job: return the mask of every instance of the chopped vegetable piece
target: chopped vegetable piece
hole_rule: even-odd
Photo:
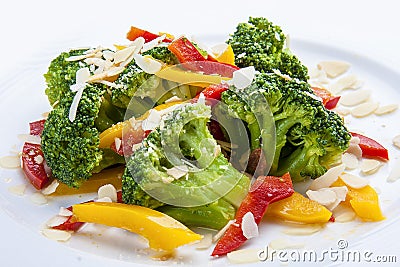
[[[206,59],[193,44],[192,42],[185,37],[181,37],[171,42],[173,43],[169,44],[168,48],[178,59],[180,63],[183,63],[197,61],[205,61]]]
[[[224,91],[228,90],[229,86],[229,85],[225,83],[220,83],[222,84],[212,84],[210,85],[201,92],[207,100],[207,98],[209,98],[217,100],[221,100],[221,95]],[[194,98],[198,98],[200,94],[199,94]]]
[[[290,175],[291,174],[287,173],[281,177],[267,176],[262,176],[258,177],[250,189],[248,194],[242,202],[235,216],[235,224],[232,224],[218,242],[212,253],[212,256],[219,256],[224,255],[240,247],[247,239],[243,234],[241,226],[243,217],[247,212],[251,212],[254,216],[255,222],[259,224],[266,211],[269,204],[291,196],[294,192]]]
[[[336,107],[340,99],[340,96],[332,96],[332,95],[327,89],[320,87],[312,87],[312,89],[315,95],[321,98],[323,103],[326,108],[330,110]]]
[[[133,41],[137,38],[139,37],[143,37],[145,41],[145,42],[149,42],[161,36],[145,30],[132,26],[126,37],[131,41]],[[165,42],[170,42],[173,41],[169,38],[166,38],[162,41]]]
[[[368,185],[358,189],[353,188],[345,184],[342,179],[338,178],[339,179],[330,186],[333,187],[346,186],[348,189],[347,197],[346,198],[345,203],[349,205],[360,218],[366,221],[380,221],[385,219],[380,208],[379,204],[379,200],[378,196],[376,192],[372,187]]]
[[[299,193],[295,192],[289,197],[281,200],[277,202],[273,203],[269,206],[267,211],[267,215],[273,216],[284,220],[297,222],[304,223],[325,223],[329,221],[333,213],[320,204],[305,197]]]
[[[87,181],[83,182],[80,188],[72,188],[62,183],[60,183],[53,195],[57,196],[66,195],[81,194],[92,193],[97,192],[98,188],[106,184],[112,184],[117,190],[121,189],[122,185],[122,180],[121,178],[124,171],[124,167],[120,166],[114,168],[102,170],[100,173],[93,174],[93,176]]]
[[[73,212],[78,221],[103,224],[109,226],[122,228],[141,235],[148,239],[150,248],[157,250],[171,251],[176,248],[183,245],[188,244],[201,239],[203,237],[195,233],[179,222],[165,214],[151,209],[139,206],[116,203],[109,203],[91,202],[89,203],[73,205]]]
[[[36,121],[29,123],[30,131],[30,135],[39,136],[41,136],[42,132],[44,128],[44,124],[46,120],[44,119],[42,120]]]
[[[44,188],[49,182],[49,178],[45,170],[44,163],[44,156],[40,144],[34,144],[26,142],[23,147],[22,154],[22,166],[24,173],[26,177],[31,183],[35,188],[39,190]]]
[[[363,157],[368,157],[377,158],[385,160],[389,160],[388,150],[376,141],[370,138],[363,135],[357,133],[351,132],[352,137],[358,137],[360,140],[359,147],[361,148]]]

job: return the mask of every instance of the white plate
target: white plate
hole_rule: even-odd
[[[373,256],[382,255],[397,255],[395,239],[390,236],[400,236],[400,230],[393,226],[400,221],[399,209],[400,203],[400,182],[387,183],[386,179],[390,170],[397,162],[398,150],[392,146],[391,139],[400,132],[399,112],[395,113],[379,117],[374,115],[361,119],[355,119],[348,115],[350,129],[362,130],[367,135],[377,140],[389,149],[390,161],[382,167],[378,173],[367,177],[373,186],[379,187],[381,207],[387,219],[377,223],[365,223],[357,221],[348,223],[328,223],[322,231],[309,236],[287,236],[281,232],[289,226],[273,222],[266,218],[262,222],[260,229],[261,236],[248,242],[243,248],[253,248],[262,249],[272,240],[282,238],[306,244],[304,249],[320,252],[325,249],[339,250],[337,243],[340,239],[346,240],[350,246],[346,250],[371,251]],[[178,250],[177,258],[167,262],[155,262],[142,252],[146,244],[136,235],[112,228],[95,226],[83,228],[82,233],[74,235],[70,241],[62,244],[46,243],[46,246],[55,246],[52,256],[59,258],[58,264],[67,266],[70,260],[63,261],[64,250],[68,249],[68,255],[75,255],[81,262],[92,263],[97,262],[118,264],[132,263],[150,265],[158,264],[167,265],[171,264],[224,266],[227,262],[226,258],[213,259],[209,257],[212,248],[206,251],[200,251],[188,246]],[[0,114],[2,114],[2,141],[0,145],[1,156],[7,155],[12,150],[19,150],[23,143],[17,139],[17,134],[28,133],[28,122],[40,119],[42,113],[50,110],[44,91],[45,86],[42,74],[46,72],[49,61],[60,51],[72,45],[87,45],[81,40],[68,42],[59,43],[51,49],[41,51],[15,76],[1,82],[0,103]],[[311,68],[322,60],[344,60],[353,64],[349,72],[356,74],[365,82],[364,87],[373,90],[372,97],[384,105],[398,102],[400,94],[397,88],[400,83],[399,74],[376,61],[349,51],[301,40],[292,40],[292,47],[296,54]],[[65,207],[91,198],[91,195],[74,198],[57,198],[49,199],[49,203],[43,206],[34,205],[29,198],[34,191],[29,185],[23,197],[16,196],[7,191],[10,186],[26,183],[21,170],[10,170],[0,169],[0,204],[5,213],[1,213],[0,217],[4,217],[6,212],[16,223],[24,225],[35,233],[35,240],[44,239],[40,232],[44,223],[58,211],[60,206]],[[41,252],[42,248],[29,243],[22,243],[24,254],[29,257]],[[205,43],[218,43],[223,37],[203,37]],[[327,259],[323,264],[333,263]],[[276,258],[274,262],[278,267],[279,263]],[[259,262],[260,267],[267,262]],[[386,244],[383,250],[381,244]],[[3,131],[6,124],[7,131]]]

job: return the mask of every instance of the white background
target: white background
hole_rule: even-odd
[[[400,23],[399,4],[396,0],[364,1],[345,1],[341,0],[329,1],[318,0],[312,1],[186,1],[86,1],[82,0],[58,1],[7,1],[3,0],[1,5],[0,24],[0,81],[11,75],[18,73],[18,69],[43,48],[67,39],[78,43],[81,36],[92,39],[94,44],[101,43],[102,39],[121,41],[131,24],[154,32],[165,31],[178,35],[185,33],[192,35],[211,35],[226,34],[232,32],[238,22],[246,21],[249,16],[264,16],[279,25],[294,39],[314,40],[350,50],[377,60],[396,70],[400,70],[400,40],[399,29]],[[17,223],[0,210],[0,266],[32,266],[55,265],[59,262],[52,255],[64,254],[62,262],[67,265],[86,266],[93,264],[103,266],[94,258],[66,248],[44,238],[39,238],[37,234]],[[26,250],[33,250],[37,252],[27,257]],[[388,233],[383,238],[391,237]],[[2,131],[7,130],[3,124]]]

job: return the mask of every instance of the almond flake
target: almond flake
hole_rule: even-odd
[[[42,232],[42,234],[48,238],[56,241],[60,241],[64,242],[69,240],[71,237],[71,233],[64,231],[53,229],[43,229]]]
[[[366,175],[370,175],[376,172],[382,165],[380,161],[373,159],[363,159],[360,166],[362,173]]]
[[[351,110],[350,112],[350,109],[344,108],[336,108],[335,111],[336,113],[342,116],[346,116],[350,114]]]
[[[374,112],[374,114],[379,115],[383,115],[394,112],[395,111],[398,109],[398,104],[388,104],[390,105],[381,106],[377,108]]]
[[[349,146],[346,152],[347,153],[355,155],[355,156],[357,159],[361,159],[362,157],[362,151],[359,145],[358,144],[352,143],[350,142]]]
[[[343,205],[339,205],[336,209],[333,210],[333,215],[335,219],[335,222],[342,223],[353,221],[356,217],[356,215],[354,211],[350,208]]]
[[[310,235],[320,231],[322,228],[322,226],[318,224],[313,224],[309,225],[298,225],[295,227],[289,228],[282,231],[284,234],[291,235]]]
[[[355,106],[365,102],[370,98],[371,92],[370,90],[356,90],[358,91],[351,92],[347,94],[341,96],[340,100],[339,101],[340,104],[346,106]]]
[[[130,57],[134,52],[136,49],[136,47],[134,46],[129,46],[125,48],[117,51],[117,52],[114,53],[114,64],[118,64],[124,61]]]
[[[242,264],[259,262],[258,254],[259,254],[260,249],[240,249],[242,250],[238,250],[227,253],[227,257],[230,263],[237,264]]]
[[[79,103],[83,93],[83,91],[85,87],[80,87],[77,91],[74,97],[69,110],[69,120],[73,123],[76,117]]]
[[[170,177],[171,175],[174,179],[178,179],[186,175],[188,172],[189,171],[187,166],[185,165],[181,165],[183,166],[175,166],[169,169],[168,168],[166,172]]]
[[[258,230],[258,226],[255,221],[255,219],[253,213],[249,212],[247,212],[243,217],[242,219],[241,228],[244,236],[248,239],[250,239],[259,235]]]
[[[103,198],[99,198],[95,200],[95,202],[110,203],[112,203],[113,202],[111,198],[109,197],[101,197]]]
[[[73,215],[73,212],[66,208],[62,207],[60,207],[58,215],[61,216],[68,217]]]
[[[35,204],[39,205],[43,205],[47,203],[47,199],[46,198],[42,193],[36,192],[31,195],[30,200]]]
[[[149,56],[143,56],[139,54],[135,54],[133,57],[137,65],[145,72],[150,74],[154,74],[160,71],[161,70],[163,65],[158,61]]]
[[[354,175],[349,173],[345,173],[340,176],[340,177],[343,182],[347,185],[353,188],[357,189],[362,188],[368,185],[369,183],[369,181],[368,180]]]
[[[112,61],[114,58],[115,52],[109,50],[105,50],[104,52],[103,50],[103,56],[106,61],[109,60],[107,61]]]
[[[334,95],[336,95],[342,91],[346,89],[352,89],[352,85],[354,87],[359,81],[357,76],[355,75],[350,75],[343,77],[338,80],[334,83],[328,88],[330,92]]]
[[[400,135],[395,136],[392,140],[393,144],[393,145],[397,147],[398,148],[400,148]]]
[[[317,202],[322,205],[325,206],[332,204],[336,201],[336,196],[335,192],[332,191],[327,188],[322,188],[317,191],[309,190],[306,193],[306,194],[309,198],[310,199]]]
[[[88,58],[96,56],[95,55],[95,53],[90,53],[88,54],[78,55],[69,57],[64,60],[68,62],[78,61]]]
[[[41,164],[42,164],[44,160],[43,156],[39,155],[38,155],[34,157],[34,161],[35,163],[40,165]]]
[[[117,192],[115,188],[112,184],[108,184],[101,186],[98,190],[98,198],[100,199],[105,197],[109,197],[112,201],[113,202],[117,202]]]
[[[318,68],[324,70],[329,77],[331,78],[335,78],[340,75],[341,75],[346,72],[347,72],[351,65],[347,62],[341,61],[323,61],[317,64]]]
[[[342,162],[346,167],[346,169],[351,170],[356,169],[358,167],[359,163],[359,161],[356,155],[349,153],[344,153],[342,156]]]
[[[293,79],[288,75],[286,74],[282,74],[280,70],[278,69],[273,69],[273,71],[272,69],[273,73],[281,77],[281,78],[285,78],[284,79],[289,81]]]
[[[220,43],[220,44],[215,45],[212,47],[211,48],[212,54],[217,58],[225,52],[228,47],[228,44],[224,43]]]
[[[204,233],[202,240],[201,238],[200,242],[196,243],[196,249],[201,250],[207,249],[211,247],[212,243],[212,234],[210,233],[206,233],[205,235]]]
[[[21,166],[21,158],[18,156],[4,156],[0,158],[0,167],[8,169],[20,168]]]
[[[121,147],[122,141],[120,138],[116,137],[115,136],[114,141],[116,150],[119,151]]]
[[[49,195],[55,192],[58,186],[59,186],[59,182],[56,180],[52,180],[54,181],[40,192],[45,195]]]
[[[391,183],[396,181],[400,179],[400,166],[399,162],[396,162],[393,166],[392,170],[390,172],[388,177],[387,178],[387,182]]]
[[[317,69],[315,69],[309,72],[310,80],[312,80],[319,84],[328,84],[330,82],[325,71],[323,70]]]
[[[353,116],[358,118],[365,117],[373,113],[378,107],[378,103],[376,102],[367,102],[362,104],[361,104],[351,110],[351,113]]]
[[[111,67],[110,69],[106,71],[106,76],[108,77],[112,77],[118,75],[124,71],[126,69],[123,67]]]
[[[151,41],[144,44],[143,45],[142,50],[141,48],[141,53],[143,53],[158,46],[166,37],[166,35],[164,34],[156,38]]]
[[[345,168],[345,164],[340,164],[340,165],[330,168],[326,173],[319,177],[313,180],[309,187],[310,190],[317,190],[323,188],[327,188],[337,180],[340,174],[342,174]]]
[[[68,217],[64,216],[57,215],[51,218],[46,222],[46,226],[49,227],[53,227],[58,226],[64,223],[68,220]]]
[[[252,66],[248,67],[242,68],[233,72],[233,79],[232,77],[233,84],[236,88],[241,89],[243,89],[249,86],[252,82],[255,76],[255,68]]]
[[[10,186],[8,189],[9,192],[15,195],[19,196],[23,196],[25,193],[26,188],[26,184],[20,184],[22,185]]]
[[[333,210],[343,201],[345,201],[348,192],[348,188],[346,186],[342,186],[340,187],[330,187],[329,190],[333,191],[336,195],[336,201],[333,203],[326,206],[326,208],[327,208],[332,211]]]
[[[182,102],[180,101],[184,100],[176,96],[172,96],[172,97],[166,100],[165,103]]]
[[[150,130],[154,130],[160,123],[162,118],[161,117],[161,113],[154,109],[150,109],[148,117],[142,122],[142,129],[145,131]]]

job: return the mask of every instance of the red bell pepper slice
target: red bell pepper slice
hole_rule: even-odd
[[[239,69],[238,67],[225,63],[220,63],[210,55],[204,57],[194,45],[185,37],[180,37],[169,44],[168,48],[177,58],[184,68],[194,71],[202,72],[206,74],[218,74],[222,76],[231,78],[233,76],[233,72]]]
[[[332,96],[332,95],[327,89],[319,87],[312,87],[312,89],[315,95],[321,98],[323,103],[326,108],[330,110],[336,107],[340,99],[340,96]]]
[[[247,212],[251,212],[253,215],[256,223],[259,224],[266,211],[269,204],[291,196],[294,192],[290,175],[291,174],[287,173],[281,177],[267,176],[259,176],[250,189],[248,194],[242,202],[235,216],[235,223],[231,225],[216,245],[212,253],[212,256],[222,256],[240,247],[247,239],[243,234],[241,226],[243,217]]]
[[[40,144],[34,144],[26,142],[23,147],[22,154],[22,166],[24,173],[27,178],[35,188],[39,190],[45,187],[49,182],[49,177],[45,171],[44,162],[44,156]]]
[[[137,38],[139,37],[143,37],[146,43],[160,37],[160,35],[155,34],[145,30],[132,26],[131,27],[131,28],[126,37],[127,37],[128,40],[133,41]],[[162,41],[165,42],[171,42],[172,40],[168,38],[166,38]]]
[[[202,93],[207,100],[209,98],[217,100],[221,100],[221,94],[225,91],[229,89],[229,85],[224,83],[220,83],[222,84],[213,84],[204,89],[201,93]],[[200,92],[199,94],[195,96],[195,100],[196,99],[200,96]]]
[[[30,131],[30,135],[39,136],[41,136],[42,132],[43,132],[44,126],[46,120],[44,119],[42,120],[41,120],[29,123]]]
[[[363,135],[357,133],[351,132],[352,137],[357,137],[361,140],[360,141],[359,145],[362,151],[362,156],[364,157],[368,157],[377,158],[385,160],[389,160],[388,150],[376,141],[370,138]]]

